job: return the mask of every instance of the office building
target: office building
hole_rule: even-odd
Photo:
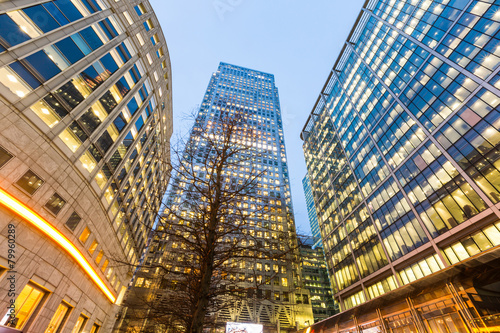
[[[339,312],[338,304],[334,303],[332,291],[326,263],[322,247],[315,247],[316,239],[313,237],[300,237],[301,243],[299,248],[302,270],[303,281],[305,288],[309,290],[313,314],[315,323],[323,320]]]
[[[115,316],[132,275],[133,268],[143,251],[168,180],[166,162],[169,158],[169,141],[172,130],[171,75],[167,46],[158,22],[148,1],[56,0],[52,1],[3,1],[0,6],[0,227],[0,332],[110,332],[115,322]]]
[[[311,329],[330,329],[334,332],[372,331],[401,332],[405,331],[438,332],[497,331],[500,294],[497,269],[500,246],[500,131],[499,28],[499,12],[497,4],[485,1],[376,1],[366,2],[333,67],[301,134],[315,204],[329,270],[335,286],[334,295],[344,312]]]
[[[310,180],[308,175],[306,174],[302,181],[303,188],[307,207],[308,217],[312,235],[314,240],[313,246],[314,248],[319,247],[323,247],[321,237],[318,221],[316,210],[314,202]]]
[[[204,262],[193,252],[188,251],[192,243],[206,236],[205,222],[193,221],[188,216],[205,216],[205,203],[215,199],[213,195],[205,195],[203,191],[192,191],[193,185],[201,188],[215,186],[209,179],[216,178],[211,165],[215,163],[214,156],[219,154],[215,147],[229,139],[219,131],[212,135],[211,129],[227,126],[226,115],[236,115],[240,117],[235,128],[236,134],[231,137],[232,145],[240,147],[238,152],[231,155],[232,162],[222,169],[225,189],[235,189],[251,179],[255,179],[257,186],[250,185],[248,195],[233,203],[227,203],[229,194],[221,199],[227,212],[242,210],[242,214],[235,218],[234,224],[218,224],[220,243],[216,248],[217,255],[227,259],[213,276],[212,281],[220,277],[220,281],[213,285],[212,293],[219,293],[223,290],[241,290],[242,297],[212,313],[208,313],[220,329],[228,322],[263,323],[265,332],[273,332],[307,326],[313,321],[308,291],[301,286],[300,264],[292,259],[298,257],[287,163],[278,92],[273,75],[221,62],[217,71],[212,75],[184,152],[179,154],[183,160],[185,170],[193,170],[196,175],[192,176],[190,171],[174,175],[172,185],[167,198],[167,207],[180,214],[176,217],[166,217],[164,229],[175,230],[164,235],[159,232],[145,261],[145,269],[138,273],[135,288],[152,288],[153,294],[146,298],[155,300],[154,305],[165,301],[166,307],[172,304],[172,299],[191,287],[190,274],[200,270]],[[221,254],[224,244],[242,244],[242,248],[229,254]],[[141,327],[167,325],[169,321],[161,317],[162,323],[150,319],[148,323],[141,323]],[[242,231],[223,231],[243,225]],[[192,241],[175,238],[174,234],[186,237]],[[220,221],[234,218],[223,214]],[[240,251],[247,254],[245,258],[238,259]],[[284,256],[272,256],[283,249]],[[155,263],[162,263],[162,269],[155,269]],[[140,298],[143,293],[136,291],[136,298]],[[226,301],[224,295],[219,297],[221,303]],[[288,235],[284,239],[278,235]],[[196,223],[201,225],[194,230]],[[217,136],[217,143],[212,141]],[[160,314],[166,311],[157,310]]]

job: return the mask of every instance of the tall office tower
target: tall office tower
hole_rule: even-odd
[[[500,114],[498,108],[500,100],[499,49],[500,12],[498,5],[485,1],[376,1],[366,2],[314,106],[301,135],[329,269],[336,285],[335,296],[344,311],[356,307],[322,325],[336,327],[342,332],[352,326],[401,332],[408,329],[422,332],[475,331],[498,325],[498,307],[491,305],[499,300],[498,272],[488,270],[499,265],[500,220]]]
[[[283,132],[278,94],[273,75],[221,62],[218,69],[211,78],[184,152],[178,154],[182,161],[181,171],[174,175],[166,205],[172,213],[165,216],[165,235],[158,236],[145,262],[145,269],[139,273],[135,284],[136,288],[152,287],[155,294],[147,298],[155,300],[153,307],[164,302],[170,312],[181,311],[180,305],[173,310],[171,304],[186,304],[191,297],[190,290],[198,291],[196,274],[204,274],[208,255],[202,250],[208,246],[214,254],[214,266],[220,267],[210,278],[211,294],[225,294],[214,299],[225,303],[224,307],[213,310],[217,305],[211,307],[208,314],[216,323],[236,322],[259,323],[265,325],[265,332],[275,332],[277,328],[288,329],[312,323],[313,319],[308,290],[300,287],[300,264],[292,259],[298,256]],[[217,212],[218,219],[211,234],[207,226],[214,210],[210,208],[213,201],[224,202]],[[222,149],[230,149],[231,159],[223,165],[217,157],[225,154]],[[226,128],[232,127],[227,119],[237,119],[233,136],[226,134]],[[217,194],[209,191],[219,185],[224,193],[218,200]],[[234,298],[236,290],[241,296],[229,305],[227,294]],[[162,269],[150,269],[156,263],[162,263]],[[186,309],[183,318],[192,315],[191,309]],[[215,184],[221,174],[221,185]],[[211,244],[210,237],[218,240]],[[230,196],[238,197],[234,203]],[[165,322],[152,324],[158,327]],[[154,308],[161,314],[167,312]],[[229,148],[223,148],[228,140]],[[154,276],[159,271],[161,276]]]
[[[306,201],[308,217],[312,235],[314,240],[313,245],[314,248],[319,247],[323,247],[318,220],[317,214],[315,206],[314,201],[309,175],[306,174],[302,181],[303,188]]]
[[[316,239],[313,237],[301,237],[300,252],[303,280],[305,288],[309,290],[314,320],[315,324],[339,312],[338,305],[334,301],[325,258],[322,247],[315,247]]]
[[[0,332],[109,332],[115,320],[115,314],[131,277],[131,267],[143,251],[148,233],[148,227],[152,225],[168,180],[167,170],[163,161],[169,159],[169,140],[172,130],[171,117],[170,66],[166,43],[149,1],[67,0],[48,1],[3,1],[0,7],[0,227]]]

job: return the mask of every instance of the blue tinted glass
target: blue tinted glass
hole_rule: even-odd
[[[139,6],[135,6],[134,8],[138,16],[141,16],[142,14],[141,9],[140,11]]]
[[[28,35],[24,33],[12,19],[6,14],[0,14],[0,36],[9,46],[13,46],[19,44],[23,42],[32,39]]]
[[[94,68],[95,67],[91,66],[81,72],[81,74],[85,81],[87,85],[88,86],[93,90],[94,90],[102,83],[102,79],[100,77],[98,73]]]
[[[81,1],[90,12],[91,13],[93,13],[97,11],[97,10],[91,1],[83,0],[81,0]]]
[[[138,131],[140,131],[140,130],[143,126],[144,125],[144,121],[142,116],[140,116],[136,122],[135,124]]]
[[[121,47],[117,47],[116,49],[118,52],[123,62],[127,62],[128,60],[128,59],[124,53],[122,48]]]
[[[6,50],[0,43],[0,53]]]
[[[138,105],[135,98],[132,98],[128,104],[127,105],[128,108],[130,113],[133,115],[137,110],[138,109]]]
[[[134,67],[129,71],[133,79],[134,83],[137,83],[139,81],[140,77],[138,70],[135,64],[134,63]]]
[[[121,132],[123,129],[127,124],[127,123],[122,113],[119,113],[121,114],[117,116],[113,122],[118,131]]]
[[[116,82],[116,85],[119,90],[121,95],[124,96],[130,91],[130,88],[124,77],[121,78],[121,79]]]
[[[55,64],[47,55],[43,50],[41,50],[29,56],[24,59],[26,61],[46,80],[48,80],[56,75],[62,71],[55,65]]]
[[[37,5],[23,9],[23,12],[45,33],[53,30],[61,26],[55,21],[55,20],[45,9],[42,5]]]
[[[53,16],[60,25],[64,25],[69,23],[69,21],[56,6],[51,2],[50,2],[43,4],[43,5],[48,12]]]
[[[89,27],[79,32],[84,39],[89,45],[92,49],[93,50],[95,50],[104,44],[101,40],[92,28],[93,27]]]
[[[104,22],[105,21],[102,21],[98,23],[101,28],[105,33],[109,40],[110,38],[110,40],[114,37],[110,30]]]
[[[85,41],[81,36],[80,34],[73,34],[71,37],[71,39],[75,42],[82,52],[86,55],[90,54],[92,51],[91,49]]]
[[[83,17],[83,16],[78,9],[74,6],[72,2],[67,0],[56,0],[51,3],[54,3],[68,19],[72,22],[77,20]]]
[[[147,95],[145,92],[144,88],[142,87],[139,91],[140,96],[142,101],[144,101]]]
[[[107,54],[100,59],[101,63],[104,67],[106,69],[113,73],[119,68],[118,66],[110,54]]]
[[[41,85],[38,79],[35,78],[33,74],[32,74],[18,61],[15,62],[10,64],[9,67],[13,70],[29,85],[34,89]]]
[[[72,39],[68,37],[54,44],[57,46],[57,47],[64,55],[71,64],[73,64],[84,57],[84,55],[80,49],[78,47],[73,41]]]
[[[149,24],[148,26],[147,22],[144,22],[143,24],[147,32],[148,31],[150,30]]]
[[[150,38],[153,45],[156,45],[156,41],[155,41],[154,37],[152,37]]]
[[[107,27],[111,32],[113,36],[114,37],[118,36],[118,32],[115,28],[111,22],[107,17],[104,21]]]

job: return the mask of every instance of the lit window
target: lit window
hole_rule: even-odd
[[[32,195],[44,182],[43,180],[30,170],[28,170],[23,176],[22,178],[18,180],[16,184],[20,187],[27,192]]]
[[[45,101],[41,100],[31,106],[31,110],[49,127],[51,128],[55,126],[59,122],[61,118]]]
[[[67,127],[59,136],[59,138],[69,147],[72,152],[76,152],[76,150],[80,147],[81,143],[80,139],[79,139],[75,133],[68,128]]]
[[[61,303],[56,310],[46,330],[45,329],[45,333],[54,333],[58,332],[63,325],[68,316],[70,308],[67,304],[63,303]]]
[[[101,270],[103,273],[106,269],[109,263],[109,261],[107,258],[104,262],[102,268],[101,266]]]
[[[91,256],[92,255],[95,251],[98,245],[98,242],[95,240],[94,239],[88,250]]]
[[[90,333],[98,333],[98,332],[100,328],[100,326],[96,324],[94,324],[91,329]]]
[[[130,26],[131,25],[133,24],[133,21],[130,15],[127,11],[124,11],[123,14],[124,15],[126,19]]]
[[[101,171],[100,171],[96,174],[95,179],[99,187],[102,189],[104,188],[107,182],[107,178],[103,172]]]
[[[88,151],[86,151],[79,159],[82,164],[83,167],[90,173],[93,171],[97,164],[94,158],[90,152]]]
[[[34,314],[38,307],[45,294],[43,290],[30,283],[28,283],[23,289],[15,301],[15,317],[13,318],[10,317],[9,312],[5,315],[0,324],[18,329],[22,329],[31,316]]]
[[[72,331],[70,332],[73,333],[82,333],[85,326],[88,319],[87,317],[81,314],[78,318]]]
[[[88,227],[85,227],[85,228],[82,232],[79,238],[79,240],[83,243],[85,243],[88,239],[91,233]]]
[[[141,46],[144,45],[144,40],[141,34],[142,33],[137,33],[136,36]]]
[[[103,253],[103,250],[101,250],[98,254],[95,260],[95,261],[98,265],[102,259],[104,251]]]
[[[26,83],[12,70],[8,66],[4,66],[6,67],[0,68],[0,82],[4,83],[5,86],[10,89],[13,93],[22,98],[32,90],[30,86]]]

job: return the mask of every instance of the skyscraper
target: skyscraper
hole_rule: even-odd
[[[170,65],[166,43],[150,4],[145,1],[55,0],[47,1],[2,2],[0,10],[0,165],[0,249],[1,331],[46,332],[109,332],[115,320],[115,314],[131,277],[131,267],[142,253],[168,180],[167,169],[164,162],[169,159],[169,140],[172,131]]]
[[[313,247],[323,247],[321,237],[316,210],[314,202],[310,180],[308,175],[306,174],[302,181],[303,188],[306,201],[309,222],[311,230],[312,235],[314,240]]]
[[[336,287],[335,296],[344,311],[353,308],[323,324],[343,332],[351,327],[402,331],[406,329],[435,332],[477,330],[499,325],[492,315],[500,312],[491,302],[499,302],[498,276],[492,268],[498,265],[500,238],[500,149],[500,114],[498,110],[500,99],[500,76],[498,72],[500,41],[498,37],[500,12],[497,5],[484,1],[378,1],[366,2],[316,102],[301,135],[328,265]]]
[[[220,62],[218,70],[212,75],[185,149],[178,155],[181,160],[167,197],[167,207],[170,213],[166,213],[162,226],[135,284],[135,288],[152,288],[154,304],[157,314],[172,313],[172,320],[162,318],[153,326],[168,325],[171,321],[180,322],[184,317],[191,316],[197,302],[185,311],[186,315],[179,318],[180,305],[172,309],[171,304],[184,304],[203,291],[198,282],[207,271],[206,264],[217,267],[210,276],[210,293],[217,295],[208,314],[214,318],[210,323],[243,322],[264,324],[266,332],[305,326],[313,322],[309,293],[302,285],[298,253],[279,100],[274,75]],[[222,164],[217,157],[229,150],[229,162]],[[227,124],[228,117],[238,116],[235,126]],[[234,134],[229,137],[223,132],[228,128],[234,128]],[[217,208],[213,201],[225,202],[223,208]],[[213,189],[226,193],[219,197]],[[213,262],[206,258],[214,252]],[[212,220],[212,211],[220,217]],[[213,311],[223,300],[225,305]],[[226,302],[229,292],[233,298]],[[166,307],[158,310],[163,301]],[[137,289],[136,296],[140,297],[141,291]],[[234,203],[231,196],[239,197]],[[213,222],[212,232],[209,226]],[[150,323],[157,319],[151,318]]]
[[[325,319],[339,312],[338,305],[334,303],[330,281],[322,247],[315,246],[317,240],[313,237],[301,237],[300,251],[300,255],[303,279],[305,288],[309,290],[314,320],[315,323]]]

